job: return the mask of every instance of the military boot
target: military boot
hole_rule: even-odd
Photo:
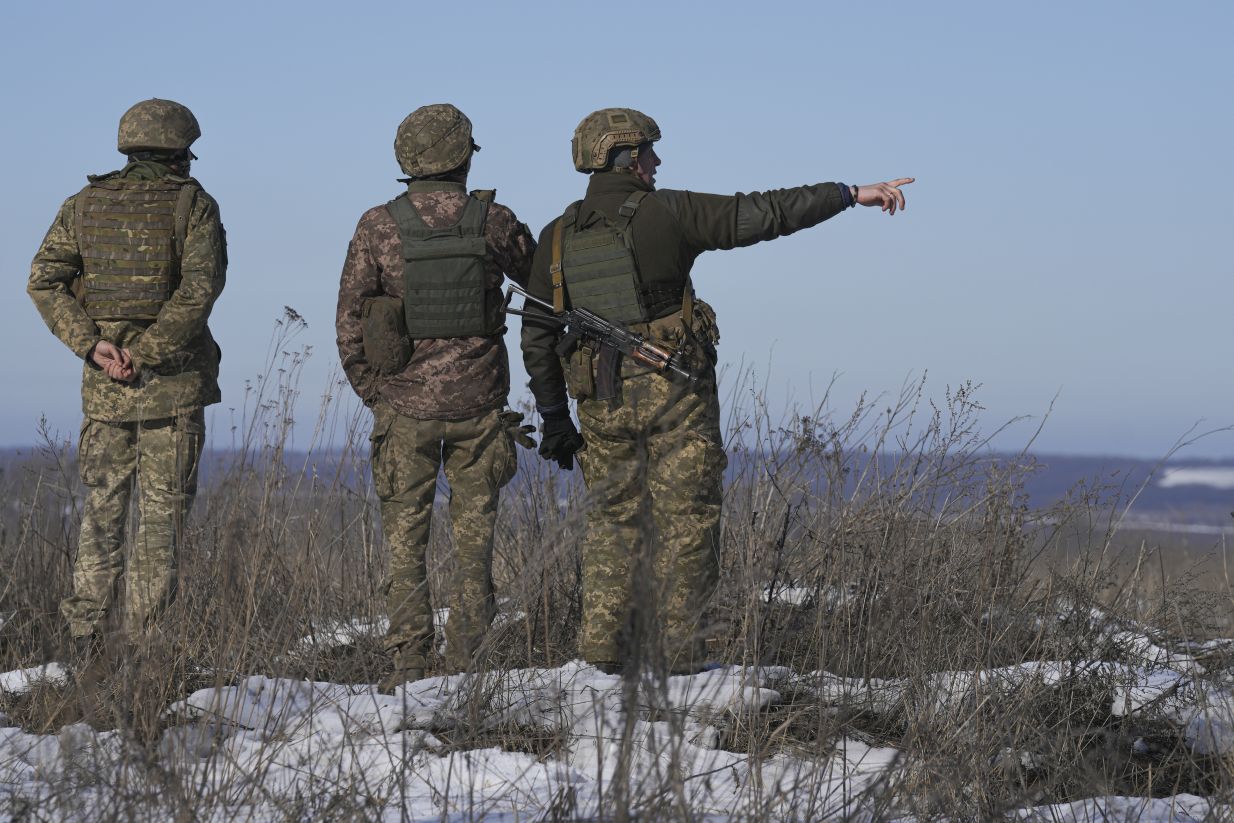
[[[392,668],[390,672],[378,682],[378,691],[383,694],[394,694],[396,687],[411,682],[422,679],[425,675],[423,655],[399,649],[394,651],[391,657]]]
[[[93,682],[97,680],[104,672],[107,666],[105,645],[101,636],[95,632],[87,635],[73,637],[70,667],[75,682],[79,684]]]

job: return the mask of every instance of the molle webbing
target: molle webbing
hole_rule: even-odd
[[[75,225],[82,262],[84,294],[82,303],[88,315],[95,320],[153,320],[176,287],[189,214],[196,188],[193,184],[179,181],[154,181],[105,180],[89,184],[78,196],[75,203]]]
[[[579,226],[581,203],[574,203],[565,213],[554,230],[553,245],[553,261],[550,268],[553,278],[555,309],[564,310],[563,284],[572,306],[586,308],[612,322],[627,324],[650,321],[644,302],[637,265],[628,235],[632,219],[642,201],[649,192],[639,191],[631,195],[618,210],[618,219],[612,222],[598,212],[587,215],[585,225]]]
[[[500,332],[502,325],[500,291],[495,295],[489,293],[485,263],[488,255],[484,230],[489,204],[470,196],[457,224],[449,227],[434,229],[426,225],[407,196],[402,196],[388,203],[387,208],[398,229],[404,258],[404,309],[409,337],[413,339],[489,336]]]

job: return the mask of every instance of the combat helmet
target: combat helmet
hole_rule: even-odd
[[[605,108],[587,115],[576,127],[572,141],[572,151],[575,168],[584,174],[608,168],[613,150],[619,148],[636,148],[641,145],[659,140],[661,135],[658,125],[653,119],[635,109],[621,108]]]
[[[472,140],[472,123],[461,111],[451,104],[432,104],[418,108],[405,118],[398,128],[394,145],[396,158],[403,172],[412,177],[421,177],[445,173],[462,166],[474,150],[480,149]]]
[[[121,153],[128,154],[138,151],[185,151],[202,135],[197,119],[188,108],[174,101],[153,98],[138,103],[129,108],[120,119],[118,132],[117,147]]]

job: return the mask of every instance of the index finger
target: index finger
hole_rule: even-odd
[[[895,180],[889,182],[888,184],[894,187],[898,187],[904,185],[910,184],[915,181],[915,178],[899,178]]]

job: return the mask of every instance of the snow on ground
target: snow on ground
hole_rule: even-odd
[[[859,808],[862,793],[876,794],[899,770],[899,752],[841,739],[830,756],[816,761],[784,754],[764,759],[719,749],[717,722],[731,715],[756,711],[782,700],[779,693],[762,685],[763,672],[732,667],[632,687],[579,661],[561,667],[430,678],[403,686],[395,695],[378,695],[371,685],[352,686],[252,676],[233,686],[200,690],[167,709],[170,725],[157,744],[159,770],[136,770],[119,735],[75,724],[54,735],[32,735],[13,728],[0,729],[0,815],[32,802],[50,816],[70,816],[81,807],[112,808],[120,796],[134,798],[149,790],[148,808],[125,808],[128,815],[157,817],[159,788],[148,782],[156,771],[205,799],[196,817],[284,820],[286,809],[342,792],[379,818],[397,819],[402,809],[413,819],[439,819],[443,814],[527,816],[568,808],[573,816],[599,816],[625,768],[635,804],[662,802],[665,785],[676,786],[675,800],[700,815],[737,816],[758,812],[819,819]],[[504,730],[537,728],[560,736],[560,748],[544,757],[492,748]],[[466,751],[442,742],[461,729],[494,733]]]
[[[884,819],[890,810],[873,805],[888,798],[912,765],[901,751],[848,738],[835,739],[826,754],[810,756],[786,749],[769,758],[721,749],[722,728],[740,717],[781,704],[786,696],[812,695],[828,707],[849,707],[889,714],[901,711],[967,713],[981,700],[1004,700],[1070,684],[1094,685],[1115,716],[1140,715],[1170,721],[1197,754],[1234,754],[1234,693],[1213,682],[1190,655],[1157,646],[1145,633],[1087,612],[1138,663],[1042,661],[982,671],[939,672],[910,680],[846,678],[823,671],[801,674],[783,667],[723,667],[699,674],[631,684],[578,661],[560,667],[432,677],[381,696],[374,687],[251,676],[229,686],[200,690],[168,708],[154,767],[120,735],[76,724],[46,736],[0,727],[0,818],[36,807],[48,819],[115,817],[160,819],[169,813],[169,785],[197,800],[191,816],[207,820],[275,820],[354,815],[380,820],[587,818],[610,808],[614,787],[628,783],[631,802],[652,817],[682,803],[698,818]],[[1018,818],[1026,821],[1195,820],[1234,814],[1234,808],[1210,806],[1206,799],[1181,795],[1172,799],[1106,798],[1019,811]],[[0,674],[0,690],[19,693],[41,678],[63,682],[63,668],[55,665]],[[339,624],[313,633],[317,649],[381,628]],[[502,742],[537,738],[557,742],[537,755],[495,748]]]
[[[54,685],[62,685],[67,682],[68,678],[67,672],[61,664],[52,662],[46,665],[17,670],[0,674],[0,692],[10,694],[23,694],[29,691],[37,683],[44,682]]]

